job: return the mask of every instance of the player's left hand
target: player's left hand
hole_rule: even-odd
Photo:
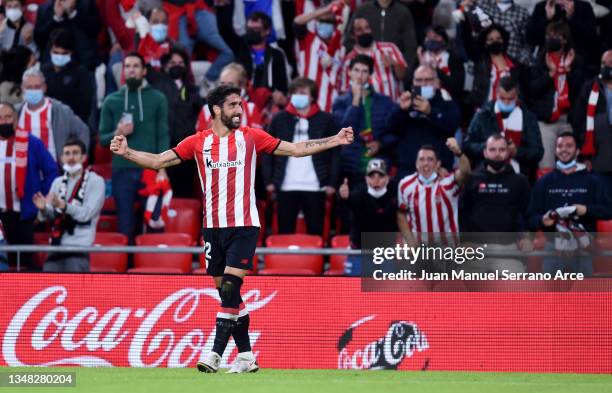
[[[345,145],[352,144],[354,140],[354,135],[353,128],[351,127],[344,127],[346,128],[342,128],[336,136],[339,145]]]

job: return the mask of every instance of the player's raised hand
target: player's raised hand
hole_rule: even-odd
[[[345,127],[340,130],[336,137],[340,145],[345,145],[353,143],[354,139],[354,135],[353,128],[351,127]]]
[[[128,145],[126,137],[122,135],[117,135],[111,140],[110,149],[113,153],[119,155],[119,156],[123,156],[127,153]]]

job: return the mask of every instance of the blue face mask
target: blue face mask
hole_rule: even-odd
[[[151,34],[154,40],[158,43],[164,42],[166,40],[168,31],[168,26],[165,24],[155,24],[151,25]]]
[[[51,53],[51,60],[54,66],[59,67],[63,67],[68,64],[71,60],[71,55],[69,54],[57,54]]]
[[[426,99],[429,100],[430,100],[434,97],[435,93],[435,88],[432,86],[421,86],[421,96]]]
[[[567,170],[572,168],[577,165],[576,159],[574,158],[573,160],[566,163],[564,163],[558,160],[556,162],[556,168],[560,170]]]
[[[309,97],[308,95],[298,94],[295,94],[291,95],[291,103],[295,108],[299,110],[304,109],[309,106]]]
[[[436,180],[438,176],[437,172],[433,172],[430,176],[429,178],[425,178],[423,175],[419,174],[419,179],[423,184],[428,185],[432,183]]]
[[[317,22],[316,27],[317,35],[323,39],[329,39],[333,34],[335,29],[335,25],[330,23],[322,22]]]
[[[512,102],[508,104],[500,100],[498,100],[497,103],[499,110],[503,113],[511,113],[516,107],[516,102]]]
[[[24,98],[27,103],[31,105],[35,105],[41,102],[44,97],[44,94],[42,90],[38,89],[28,89],[24,91]]]

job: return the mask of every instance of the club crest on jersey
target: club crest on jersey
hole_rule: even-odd
[[[206,161],[206,168],[209,169],[235,168],[236,167],[244,166],[245,164],[244,160],[229,161],[225,161],[215,162],[210,158],[206,158],[205,163]]]

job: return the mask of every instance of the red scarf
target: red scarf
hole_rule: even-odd
[[[596,108],[599,97],[599,85],[597,80],[594,81],[591,91],[589,95],[586,114],[586,127],[585,138],[581,149],[581,153],[585,156],[594,156],[596,152],[594,141],[594,132],[595,118]]]
[[[505,137],[511,139],[514,144],[517,148],[521,145],[523,122],[523,113],[521,108],[517,105],[513,111],[504,119],[502,113],[499,109],[496,102],[494,105],[494,111],[500,132]]]
[[[510,72],[515,66],[511,60],[508,56],[504,54],[503,56],[506,64],[506,68],[502,69],[498,69],[497,65],[491,60],[491,76],[490,91],[488,100],[493,101],[497,99],[497,89],[499,82],[502,77],[510,75]]]
[[[553,76],[555,91],[553,106],[553,111],[551,115],[550,122],[556,122],[562,114],[566,113],[570,106],[569,99],[569,92],[567,80],[567,64],[565,55],[559,55],[555,53],[547,53],[546,56],[555,64],[556,68],[555,74]]]
[[[195,17],[196,10],[207,10],[213,12],[203,0],[197,0],[194,2],[189,2],[181,6],[175,5],[167,1],[162,2],[162,6],[168,14],[168,34],[173,40],[178,40],[179,36],[179,19],[185,14],[188,33],[192,37],[197,34],[197,23]]]
[[[157,175],[157,171],[145,169],[142,174],[142,181],[146,187],[139,191],[139,195],[148,196],[144,215],[144,219],[147,226],[154,229],[162,229],[168,221],[168,214],[170,203],[172,196],[172,190],[168,179],[161,181],[156,180]],[[161,208],[159,217],[154,217],[154,212],[161,196]]]
[[[306,115],[302,115],[298,113],[297,109],[290,103],[286,106],[285,110],[292,115],[304,118],[309,118],[311,117],[320,111],[319,105],[315,103],[311,104],[310,108],[307,114]]]
[[[24,197],[25,194],[24,189],[25,184],[28,158],[28,153],[29,133],[26,131],[18,127],[15,133],[15,154],[16,170],[15,174],[16,180],[16,189],[17,195],[20,199]]]

